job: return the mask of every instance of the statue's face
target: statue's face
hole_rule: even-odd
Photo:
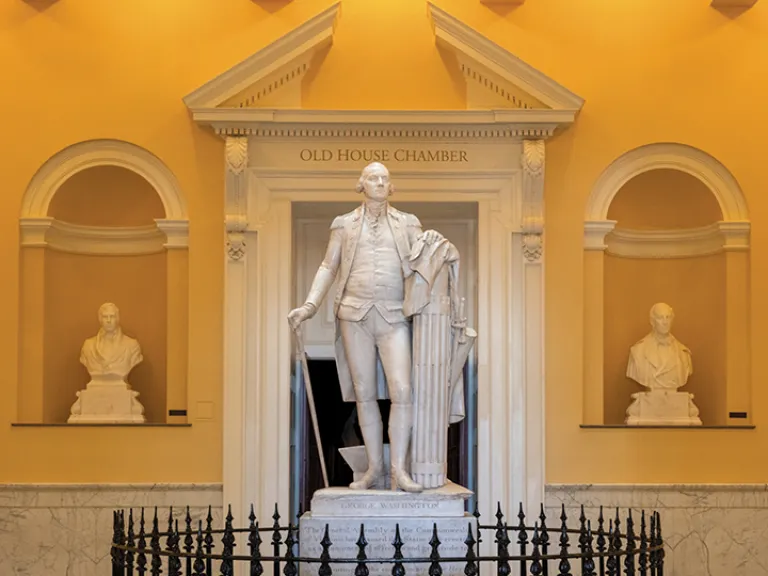
[[[383,201],[389,196],[390,188],[390,180],[388,170],[382,166],[374,166],[364,175],[363,182],[364,194],[368,199]]]
[[[674,315],[670,307],[660,307],[655,309],[650,320],[654,331],[658,334],[663,335],[670,334],[673,317]]]
[[[109,333],[113,332],[117,329],[119,321],[117,312],[114,308],[108,307],[101,311],[100,315],[100,319],[101,325],[104,330]]]

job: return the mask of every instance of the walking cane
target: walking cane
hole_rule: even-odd
[[[319,453],[321,467],[325,488],[329,487],[329,483],[327,473],[322,444],[318,424],[314,399],[312,387],[308,368],[306,352],[304,347],[301,324],[294,329],[299,354],[301,358],[303,376],[314,432]]]

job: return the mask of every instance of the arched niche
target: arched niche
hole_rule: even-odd
[[[54,423],[66,422],[76,391],[86,387],[88,372],[78,363],[82,341],[98,332],[97,308],[107,300],[117,304],[125,333],[139,340],[145,360],[135,367],[128,379],[145,408],[148,423],[186,422],[186,389],[188,290],[188,223],[185,203],[173,174],[156,156],[130,143],[111,140],[82,142],[63,150],[47,161],[34,176],[23,198],[21,219],[20,332],[18,415],[19,422]]]
[[[738,183],[723,165],[704,152],[682,144],[661,143],[642,146],[619,157],[600,176],[589,199],[585,216],[584,295],[584,424],[622,424],[621,404],[629,405],[629,394],[640,389],[623,375],[630,346],[649,332],[648,315],[651,304],[662,300],[674,306],[676,317],[673,333],[694,352],[694,373],[684,390],[695,394],[704,425],[744,425],[750,423],[749,334],[749,217],[746,203]]]

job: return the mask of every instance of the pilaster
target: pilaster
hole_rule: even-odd
[[[604,333],[604,253],[607,247],[605,238],[615,227],[617,221],[605,220],[585,222],[584,251],[584,317],[583,336],[584,348],[582,418],[584,424],[600,424],[604,423],[603,376]]]

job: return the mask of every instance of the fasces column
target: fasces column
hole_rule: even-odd
[[[603,372],[604,364],[604,253],[606,248],[605,237],[617,225],[615,220],[585,221],[584,254],[584,299],[583,338],[584,346],[583,369],[583,424],[604,424],[604,376]]]
[[[750,314],[749,242],[750,222],[719,222],[724,239],[726,286],[726,417],[726,423],[734,425],[750,424],[752,420],[751,407],[750,370],[751,359],[750,348]]]

